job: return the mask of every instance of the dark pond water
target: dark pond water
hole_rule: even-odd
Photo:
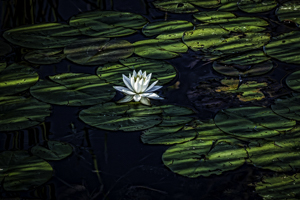
[[[51,113],[42,124],[21,130],[9,131],[3,131],[0,135],[0,151],[10,151],[29,150],[37,144],[49,140],[66,142],[73,146],[73,153],[66,158],[58,161],[48,161],[53,168],[53,177],[47,182],[30,190],[20,191],[7,191],[1,187],[0,199],[68,199],[155,200],[193,200],[197,199],[210,200],[229,200],[249,199],[254,200],[264,199],[256,192],[255,185],[266,175],[272,176],[276,172],[245,163],[233,170],[225,171],[220,175],[200,176],[195,178],[191,178],[174,173],[162,163],[162,155],[171,145],[154,145],[144,144],[140,138],[142,131],[112,131],[102,130],[88,125],[79,119],[79,112],[91,106],[68,106],[51,104]],[[164,100],[160,101],[150,100],[155,105],[161,105],[170,104],[192,108],[195,112],[194,118],[205,122],[214,118],[218,111],[224,109],[251,106],[258,106],[270,108],[276,98],[292,94],[293,90],[286,85],[285,80],[287,76],[298,69],[299,65],[280,61],[272,58],[274,66],[268,73],[250,77],[232,76],[240,84],[249,81],[265,82],[269,86],[262,90],[264,98],[257,100],[241,101],[236,93],[217,93],[215,89],[222,86],[220,81],[225,78],[233,78],[214,71],[212,66],[213,62],[202,59],[203,53],[189,49],[186,53],[182,53],[176,58],[166,59],[177,71],[176,77],[157,92]],[[28,3],[7,0],[2,2],[2,25],[1,36],[5,31],[20,25],[45,22],[60,22],[67,23],[72,16],[82,13],[99,9],[135,13],[141,15],[151,22],[170,20],[185,20],[197,24],[201,23],[193,18],[193,13],[185,13],[181,14],[163,11],[154,7],[151,0],[63,0],[47,0],[42,3],[32,0]],[[267,19],[269,25],[265,31],[275,36],[288,32],[300,30],[296,24],[290,21],[280,22],[275,14],[275,10],[286,1],[278,1],[278,6],[268,11],[260,13],[247,13],[240,10],[232,11],[239,17],[253,16]],[[78,73],[95,74],[99,65],[85,66],[64,59],[57,64],[41,65],[35,69],[41,79],[45,79],[49,76],[69,72]],[[24,52],[29,52],[28,48],[24,48],[11,43],[12,51],[0,57],[2,61],[6,61],[8,65],[24,60]],[[135,34],[119,37],[132,43],[138,41],[157,37],[155,36],[147,37],[139,30]],[[200,11],[211,11],[217,8],[203,8],[196,6]],[[118,100],[123,96],[118,92],[111,102]],[[16,94],[30,96],[29,90]],[[294,175],[297,171],[286,171],[290,175]]]

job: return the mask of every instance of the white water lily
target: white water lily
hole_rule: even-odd
[[[151,105],[150,102],[149,98],[152,99],[157,99],[161,100],[164,98],[158,97],[160,96],[153,92],[161,88],[163,86],[155,86],[158,81],[153,82],[148,88],[148,86],[150,82],[152,74],[151,72],[148,76],[146,73],[146,71],[142,72],[141,69],[137,74],[135,70],[134,69],[133,74],[134,75],[129,74],[129,77],[126,77],[123,73],[123,81],[127,87],[117,86],[113,86],[116,90],[120,91],[126,95],[123,99],[119,100],[118,103],[122,103],[129,102],[133,100],[137,102],[139,101],[143,104],[147,105]]]

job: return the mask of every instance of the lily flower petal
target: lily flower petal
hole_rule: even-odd
[[[164,86],[153,86],[150,90],[144,91],[147,92],[153,92],[157,90],[158,90]]]
[[[124,103],[129,102],[133,99],[133,95],[126,95],[124,98],[116,102],[119,103]]]
[[[120,86],[113,86],[114,88],[115,89],[128,95],[134,95],[137,94],[133,92],[127,88]]]
[[[133,96],[133,98],[136,102],[140,101],[141,97],[139,94],[137,94]]]
[[[137,74],[135,70],[133,71],[133,75],[131,76],[136,77],[137,75]]]
[[[124,83],[127,87],[128,88],[132,91],[134,91],[132,86],[131,85],[130,79],[123,74],[123,81]]]
[[[144,91],[147,92],[154,87],[154,86],[158,81],[158,80],[154,82]]]
[[[141,78],[137,77],[135,82],[133,86],[134,91],[137,93],[138,93],[140,85],[139,84],[140,79]]]
[[[149,106],[151,106],[150,100],[147,98],[146,97],[142,97],[140,101],[142,104]]]
[[[139,95],[142,97],[145,97],[153,99],[158,99],[162,100],[165,98],[159,97],[160,96],[155,93],[144,93]]]

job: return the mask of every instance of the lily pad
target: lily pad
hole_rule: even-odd
[[[28,190],[41,185],[47,182],[52,176],[53,170],[50,164],[42,159],[35,156],[30,156],[27,151],[5,151],[0,154],[0,180],[3,184],[4,190],[9,191],[17,191]]]
[[[222,11],[227,12],[225,11],[229,12],[234,11],[238,11],[239,9],[237,5],[238,1],[236,0],[227,0],[225,1],[221,1],[221,5],[222,6],[218,7],[218,11]]]
[[[35,50],[28,53],[24,56],[24,60],[25,58],[28,62],[36,64],[53,64],[58,63],[63,59],[65,58],[65,55],[63,54],[61,49],[44,49],[42,50]]]
[[[157,22],[149,23],[146,25],[144,27],[142,31],[144,35],[149,36],[159,35],[155,38],[164,40],[169,39],[181,39],[183,35],[184,32],[187,31],[193,30],[194,26],[191,22],[186,21],[182,20],[176,20],[172,21],[161,21]]]
[[[187,52],[188,49],[186,45],[179,40],[167,40],[153,39],[149,39],[147,40],[143,40],[132,43],[135,48],[134,53],[142,57],[154,59],[168,59],[177,57],[180,55],[177,53],[183,53]]]
[[[288,87],[298,92],[300,92],[300,71],[295,71],[297,72],[294,72],[288,76],[286,80],[286,85],[287,83]]]
[[[273,37],[270,42],[266,45],[264,46],[264,50],[267,55],[279,60],[283,62],[289,63],[300,64],[300,50],[299,46],[300,42],[300,31],[293,31],[291,32],[282,34],[276,37]]]
[[[194,111],[188,108],[180,106],[170,105],[162,105],[164,106],[159,106],[162,108],[163,112],[163,120],[159,126],[175,126],[183,124],[186,124],[192,121],[193,119],[192,117],[182,116],[183,115],[190,115],[195,114]]]
[[[300,174],[298,173],[292,175],[288,175],[282,174],[271,177],[264,176],[262,179],[262,182],[257,183],[255,188],[257,193],[266,200],[272,199],[273,200],[280,200],[284,199],[293,200],[299,199],[298,198],[300,194],[299,188],[300,186]]]
[[[277,6],[277,4],[276,0],[240,0],[238,3],[238,5],[239,9],[245,12],[250,13],[266,12],[271,10]]]
[[[6,68],[7,64],[6,62],[1,61],[0,64],[0,72],[4,70]]]
[[[140,70],[145,71],[152,74],[151,82],[158,80],[158,85],[162,85],[168,83],[176,77],[176,71],[174,67],[166,61],[149,59],[145,58],[135,57],[130,57],[130,58],[119,60],[122,64],[116,63],[110,63],[103,65],[105,66],[97,68],[97,75],[102,79],[108,82],[116,85],[120,85],[124,84],[122,78],[122,74],[127,76],[133,73],[133,70],[139,71]]]
[[[0,69],[0,96],[2,96],[14,94],[21,92],[28,89],[29,88],[37,82],[39,77],[37,73],[28,63],[24,62],[18,62],[20,63],[15,63],[10,65],[1,71]]]
[[[73,149],[71,145],[67,143],[56,141],[47,141],[47,148],[39,145],[35,146],[31,149],[31,153],[36,156],[46,160],[61,160],[67,157],[72,154]]]
[[[276,104],[271,106],[274,112],[277,113],[277,114],[289,119],[300,121],[300,99],[296,97],[285,97],[287,98],[276,99],[274,103]]]
[[[233,170],[241,166],[246,161],[243,159],[247,157],[246,152],[244,149],[226,142],[221,142],[214,146],[212,146],[212,141],[204,141],[200,139],[196,139],[182,144],[177,144],[171,147],[165,151],[162,158],[164,163],[169,169],[178,174],[192,178],[195,178],[199,176],[209,176],[213,174],[219,175],[226,171]]]
[[[163,11],[165,11],[175,13],[191,13],[196,12],[199,10],[193,6],[188,0],[158,0],[153,2],[152,2],[155,7]]]
[[[236,15],[232,13],[228,12],[214,11],[203,11],[192,15],[197,19],[197,20],[208,23],[224,23],[228,22],[228,20],[232,18],[236,18]]]
[[[128,12],[106,11],[94,11],[90,12],[82,13],[78,15],[71,18],[69,22],[71,26],[76,27],[80,30],[83,34],[95,37],[116,37],[129,35],[134,33],[137,31],[134,29],[140,29],[148,22],[147,19],[140,15],[133,13]]]
[[[10,45],[7,43],[1,40],[0,41],[0,56],[4,56],[8,53],[11,52],[12,49]]]
[[[147,129],[152,127],[160,123],[162,119],[159,115],[162,111],[159,107],[154,106],[150,107],[142,105],[138,103],[117,104],[112,102],[96,105],[84,110],[79,113],[79,118],[87,124],[101,129],[115,131],[121,130],[126,131],[137,131]]]
[[[8,131],[25,129],[26,128],[37,125],[44,121],[45,117],[49,116],[51,112],[50,110],[51,106],[37,100],[33,98],[26,98],[18,96],[9,96],[7,97],[0,97],[0,131]]]
[[[186,142],[191,140],[195,138],[197,134],[197,132],[194,127],[188,126],[184,126],[180,125],[182,126],[173,126],[169,127],[165,126],[154,127],[144,131],[141,137],[142,142],[148,144],[161,144],[168,145]]]
[[[300,15],[299,11],[300,7],[300,1],[298,0],[292,0],[284,3],[276,10],[276,15],[277,15],[279,20],[282,21],[292,21],[300,25]]]
[[[248,66],[245,71],[244,69],[239,66],[233,65],[229,65],[219,64],[215,61],[213,64],[213,69],[218,72],[225,75],[229,76],[240,77],[245,77],[256,76],[268,73],[270,71],[273,69],[273,65],[272,61],[268,60],[268,61],[257,64],[251,65],[253,66]]]
[[[65,47],[64,51],[66,58],[78,64],[85,65],[97,65],[104,64],[108,62],[114,62],[128,57],[132,55],[134,50],[133,46],[128,41],[124,40],[120,40],[114,39],[109,41],[109,38],[89,38],[87,39],[82,39],[75,42],[71,45]]]
[[[115,94],[115,90],[113,89],[112,85],[102,80],[100,80],[98,76],[94,75],[79,73],[65,73],[52,76],[48,76],[50,80],[44,80],[40,79],[37,84],[30,88],[30,91],[33,96],[38,99],[48,103],[60,105],[77,106],[94,105],[99,103],[103,103],[113,98]]]
[[[252,106],[254,107],[247,107],[231,108],[223,110],[218,112],[214,119],[215,122],[218,127],[225,132],[239,137],[252,138],[262,138],[271,137],[279,134],[279,131],[287,131],[292,129],[296,125],[295,121],[287,119],[275,114],[272,110],[268,108],[260,107]]]
[[[80,40],[75,36],[81,35],[79,30],[64,24],[58,23],[43,23],[39,24],[29,25],[22,26],[8,30],[4,32],[3,37],[10,42],[16,45],[29,48],[40,49],[59,48],[64,47],[75,42],[75,41]]]

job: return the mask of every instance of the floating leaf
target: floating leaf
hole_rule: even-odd
[[[36,156],[46,160],[61,160],[67,157],[72,153],[73,149],[71,145],[67,143],[56,141],[47,141],[47,148],[39,145],[35,146],[31,149],[31,153]]]
[[[50,80],[39,80],[36,85],[30,88],[31,94],[36,98],[48,103],[60,105],[77,106],[92,105],[108,101],[114,97],[115,91],[111,85],[102,80],[100,80],[98,76],[94,75],[79,73],[65,73],[52,76],[48,76]]]
[[[128,131],[135,131],[147,129],[153,127],[161,122],[161,117],[158,115],[163,111],[158,107],[154,106],[150,107],[142,105],[138,103],[134,103],[118,104],[111,102],[104,104],[99,104],[89,108],[81,111],[79,115],[79,118],[86,123],[90,125],[101,129],[115,131],[119,130]]]
[[[252,106],[254,107],[247,107],[231,108],[223,110],[217,113],[214,119],[217,126],[226,133],[241,137],[250,138],[260,138],[271,137],[279,134],[279,131],[286,131],[291,130],[296,123],[295,121],[289,120],[282,117],[273,113],[272,109],[262,107],[258,107]]]
[[[194,178],[200,176],[209,176],[213,174],[219,175],[226,171],[233,170],[241,166],[245,161],[246,153],[244,149],[230,144],[225,142],[221,142],[214,146],[212,146],[212,141],[205,141],[198,139],[181,144],[177,144],[171,147],[165,151],[162,158],[165,165],[169,168],[174,172],[187,177]]]
[[[44,49],[42,50],[35,50],[28,53],[24,56],[24,60],[25,58],[28,62],[36,64],[53,64],[58,63],[63,59],[65,58],[65,55],[63,54],[61,49]]]
[[[291,98],[285,97],[287,98],[277,99],[276,98],[275,103],[276,104],[271,106],[274,112],[277,113],[277,114],[289,119],[300,121],[300,99],[296,97],[289,97]]]
[[[103,65],[105,66],[97,68],[97,75],[102,79],[108,82],[113,84],[118,85],[124,84],[122,78],[122,73],[128,77],[129,73],[132,74],[134,69],[138,72],[140,70],[145,71],[152,74],[151,82],[158,80],[158,84],[161,85],[168,83],[176,77],[176,71],[174,67],[166,61],[149,59],[145,58],[135,57],[130,57],[130,58],[119,60],[122,64],[114,63],[110,63]]]
[[[131,56],[134,50],[133,46],[128,41],[124,40],[120,40],[114,39],[109,41],[109,38],[90,38],[86,39],[81,39],[66,47],[65,46],[64,53],[66,54],[66,58],[76,63],[83,65],[97,65],[104,64],[108,62],[114,62]]]
[[[196,12],[199,10],[193,6],[189,1],[179,0],[158,0],[153,2],[152,2],[155,7],[163,11],[165,11],[175,13],[191,13]]]
[[[286,85],[287,83],[288,87],[298,92],[300,92],[300,83],[299,85],[300,79],[300,71],[295,71],[297,72],[294,72],[288,76],[286,80]]]
[[[4,56],[8,53],[11,52],[12,49],[10,45],[7,43],[1,40],[0,41],[0,56]]]
[[[271,41],[266,45],[264,46],[264,50],[267,55],[279,60],[283,62],[289,63],[300,64],[300,50],[299,46],[300,42],[300,31],[293,31],[291,32],[282,34],[276,37],[273,37]]]
[[[144,131],[141,137],[142,142],[148,144],[160,144],[169,145],[189,141],[195,138],[197,134],[197,132],[193,127],[185,126],[181,126],[172,126],[171,127],[165,126],[154,127]]]
[[[300,1],[298,0],[292,0],[284,3],[276,10],[276,15],[277,15],[279,20],[282,21],[292,21],[300,25],[300,15],[299,11],[300,7]]]
[[[182,116],[183,115],[190,115],[195,114],[194,111],[188,108],[180,106],[170,105],[162,105],[164,106],[160,106],[163,111],[163,120],[161,124],[158,125],[161,126],[174,126],[184,124],[186,124],[192,121],[194,119],[190,117]]]
[[[29,88],[37,82],[39,77],[37,73],[30,65],[25,62],[21,62],[19,63],[15,63],[10,65],[3,70],[1,71],[0,69],[0,96],[2,96],[14,94],[21,92],[28,89]]]
[[[250,66],[246,67],[249,68],[245,70],[241,69],[238,65],[237,68],[234,64],[233,66],[229,65],[219,64],[215,61],[213,64],[213,69],[218,72],[225,75],[229,76],[242,77],[247,77],[261,75],[267,73],[273,69],[273,65],[272,61],[268,61]]]
[[[147,19],[137,14],[128,12],[106,11],[94,11],[90,12],[82,13],[70,19],[70,25],[79,29],[83,34],[95,37],[116,37],[129,35],[134,33],[137,31],[134,29],[140,29],[148,22]]]
[[[250,13],[266,12],[271,10],[277,6],[277,4],[276,0],[240,0],[238,3],[238,8],[245,12]]]
[[[7,64],[6,62],[1,61],[0,64],[0,74],[1,72],[2,71],[6,68]]]
[[[221,1],[221,5],[218,9],[218,11],[226,11],[228,12],[233,11],[237,11],[239,10],[237,4],[237,0],[225,0],[227,1],[222,2],[224,1]]]
[[[282,174],[271,177],[264,176],[262,179],[262,182],[257,183],[255,188],[257,193],[261,196],[266,200],[276,200],[276,199],[280,200],[284,199],[293,200],[299,199],[298,198],[300,194],[299,188],[300,186],[299,172],[295,174],[290,176],[288,175]]]
[[[42,102],[38,101],[33,98],[26,98],[18,96],[9,96],[7,97],[0,97],[0,131],[8,131],[24,129],[39,124],[44,121],[45,117],[49,116],[51,111],[50,110],[51,106]]]
[[[73,43],[78,40],[77,35],[81,35],[80,31],[68,25],[57,23],[43,23],[39,24],[27,25],[8,30],[4,32],[3,37],[10,42],[16,45],[29,48],[40,49],[58,48],[66,46]]]
[[[9,191],[17,191],[28,190],[41,185],[48,181],[52,176],[53,170],[50,164],[43,160],[35,156],[30,156],[27,151],[5,151],[0,154],[0,180],[3,184],[4,190]]]
[[[191,22],[186,21],[182,20],[176,20],[172,21],[161,21],[157,22],[149,23],[146,25],[144,27],[142,31],[144,35],[149,36],[159,35],[155,38],[164,40],[169,39],[181,39],[183,35],[184,32],[187,31],[193,30],[194,26]]]
[[[192,15],[197,19],[197,20],[208,23],[224,23],[228,22],[228,20],[232,18],[236,18],[236,16],[232,13],[228,12],[214,11],[203,11]]]
[[[183,53],[187,52],[188,49],[186,45],[184,44],[179,40],[167,40],[153,39],[149,39],[147,40],[143,40],[132,43],[135,48],[134,53],[142,57],[154,59],[168,59],[177,57],[180,55],[177,53]]]

